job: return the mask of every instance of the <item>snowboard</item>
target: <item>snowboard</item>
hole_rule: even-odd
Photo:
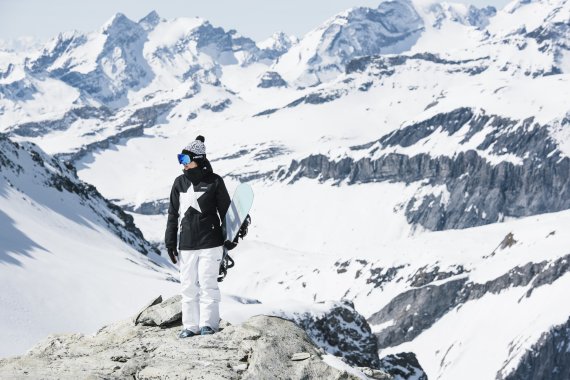
[[[250,210],[253,203],[254,196],[253,191],[250,185],[242,183],[236,189],[225,217],[226,240],[233,241],[237,235],[241,226],[242,225]]]
[[[233,242],[237,240],[239,230],[248,215],[253,203],[254,196],[253,191],[250,185],[243,183],[236,188],[229,207],[224,219],[225,239]],[[234,263],[228,253],[228,251],[224,246],[222,260],[220,265],[220,269],[218,278],[218,282],[221,282],[225,277],[229,268],[233,267]]]

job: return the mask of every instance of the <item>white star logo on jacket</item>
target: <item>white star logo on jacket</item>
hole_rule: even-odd
[[[180,219],[180,223],[185,214],[187,210],[191,207],[198,211],[198,212],[202,213],[201,209],[199,205],[198,200],[206,191],[194,191],[194,186],[191,184],[186,192],[180,192],[179,203],[180,206],[179,211]]]

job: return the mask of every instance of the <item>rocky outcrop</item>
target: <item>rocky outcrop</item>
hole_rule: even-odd
[[[131,204],[124,205],[122,206],[124,210],[141,214],[146,215],[163,215],[168,212],[169,204],[169,199],[159,199],[161,200],[150,201],[141,203],[138,207]]]
[[[376,339],[372,333],[369,325],[365,318],[354,310],[354,305],[349,301],[345,300],[331,308],[328,312],[323,315],[318,316],[307,313],[297,320],[297,321],[307,332],[312,339],[327,352],[339,357],[343,357],[349,364],[362,367],[378,368],[379,364],[378,349]]]
[[[93,337],[80,334],[53,335],[38,344],[25,355],[9,359],[0,359],[0,377],[13,379],[30,378],[48,378],[71,379],[85,378],[100,379],[170,379],[187,378],[220,379],[298,378],[313,379],[353,379],[354,377],[327,365],[322,359],[322,352],[313,345],[303,330],[290,321],[274,317],[256,316],[238,326],[228,326],[215,335],[193,337],[182,340],[177,338],[180,327],[161,328],[138,325],[133,326],[130,320],[103,327]],[[291,360],[295,353],[308,353],[308,359],[295,361]]]
[[[268,70],[261,78],[259,83],[256,87],[262,88],[285,87],[287,87],[287,83],[284,80],[277,72],[269,71]]]
[[[389,355],[383,358],[380,362],[380,366],[386,370],[394,379],[404,379],[425,380],[429,379],[421,367],[414,353],[400,353],[393,355]]]
[[[123,123],[118,128],[119,132],[102,140],[91,143],[80,148],[77,152],[69,154],[65,153],[56,155],[57,158],[63,161],[69,161],[74,163],[80,160],[89,154],[99,150],[107,149],[116,144],[123,143],[128,139],[136,137],[140,137],[144,135],[144,129],[152,127],[159,123],[164,116],[178,103],[178,100],[164,103],[138,109]]]
[[[76,195],[82,205],[92,210],[103,222],[114,233],[122,240],[143,254],[155,253],[160,254],[158,250],[145,240],[142,233],[135,225],[133,217],[125,212],[119,207],[103,197],[95,187],[80,180],[77,175],[75,167],[68,162],[64,163],[42,151],[35,144],[26,142],[22,143],[13,142],[6,134],[0,134],[0,177],[13,185],[21,181],[30,181],[32,177],[36,181],[41,181],[42,189],[53,188],[60,192],[65,192]],[[19,164],[28,161],[29,165],[24,166]]]
[[[180,324],[182,316],[181,303],[181,294],[170,298],[162,303],[162,296],[151,302],[150,306],[144,309],[134,320],[134,324],[141,324],[147,326],[155,326],[164,327],[175,324]]]
[[[335,338],[339,348],[347,350],[349,361],[361,364],[352,372],[364,374],[373,379],[389,380],[398,379],[428,379],[413,353],[401,353],[378,360],[375,343],[365,320],[348,304],[339,304],[323,317],[305,319],[311,337],[298,325],[286,319],[262,315],[253,317],[240,325],[231,325],[224,321],[220,322],[220,331],[212,335],[191,337],[184,340],[177,338],[181,327],[180,296],[172,297],[165,301],[160,296],[153,300],[132,318],[103,327],[93,335],[73,334],[50,335],[23,355],[0,360],[0,378],[21,379],[25,378],[94,379],[166,379],[189,378],[216,379],[258,379],[265,378],[288,379],[358,379],[353,375],[333,367],[323,361],[323,355],[328,352],[315,345],[315,336],[328,347]],[[355,342],[355,334],[366,333],[360,342],[367,346],[363,353],[374,358],[369,363],[348,348],[343,346],[343,341]],[[375,364],[373,368],[365,364]]]
[[[62,131],[66,130],[74,123],[79,120],[86,120],[93,119],[99,122],[107,121],[113,114],[109,109],[103,106],[98,108],[89,106],[82,107],[73,109],[65,113],[61,118],[57,119],[35,122],[29,122],[20,124],[11,129],[11,133],[21,136],[28,137],[39,137],[55,131]]]
[[[198,51],[208,55],[223,65],[239,64],[246,65],[255,62],[259,59],[260,51],[254,41],[246,37],[241,36],[234,30],[225,31],[223,28],[214,26],[210,23],[206,21],[196,28],[192,29],[188,34],[185,41],[187,44],[195,41]],[[238,60],[238,55],[241,56]]]
[[[464,72],[470,75],[476,75],[488,69],[490,58],[489,56],[474,59],[458,60],[452,60],[441,58],[437,55],[432,53],[418,53],[409,56],[405,55],[389,56],[376,55],[359,57],[352,60],[346,65],[346,74],[361,73],[367,71],[371,76],[379,78],[391,76],[396,73],[397,67],[406,65],[410,61],[420,61],[430,62],[441,65],[450,73]]]
[[[412,278],[414,284],[422,286],[405,291],[394,298],[384,308],[368,317],[368,323],[375,325],[393,321],[393,324],[376,333],[379,349],[394,346],[412,340],[435,323],[449,311],[471,300],[477,300],[489,293],[495,294],[512,287],[530,287],[524,296],[528,297],[532,295],[533,290],[541,286],[552,283],[570,270],[570,254],[550,262],[545,261],[518,266],[503,275],[484,283],[476,283],[471,281],[463,271],[452,271],[449,277],[445,274],[444,278],[455,277],[442,284],[424,286],[426,274]],[[439,274],[439,267],[434,273],[434,280]]]
[[[376,333],[379,349],[393,346],[412,340],[422,332],[430,327],[451,309],[462,302],[463,298],[460,292],[465,287],[466,279],[450,280],[442,285],[431,285],[403,292],[394,298],[384,307],[379,311],[371,315],[368,319],[369,324],[381,324],[393,320],[394,324]]]
[[[277,145],[271,146],[271,145],[266,148],[261,148],[254,154],[253,159],[259,161],[270,159],[278,156],[290,153],[289,149],[282,145]]]
[[[428,284],[433,282],[442,280],[468,272],[462,265],[458,265],[452,266],[446,271],[440,271],[440,267],[436,265],[433,269],[427,271],[427,266],[422,267],[418,269],[411,279],[410,284],[413,287],[420,287]]]
[[[13,101],[28,101],[33,99],[35,94],[39,91],[36,85],[31,80],[27,78],[22,78],[24,79],[14,81],[10,83],[0,83],[0,94],[3,98],[12,100]]]
[[[346,94],[348,92],[345,90],[321,90],[301,97],[286,105],[287,108],[295,107],[301,104],[309,104],[316,105],[325,103],[330,102],[339,98]]]
[[[506,376],[498,375],[497,378],[503,380],[565,380],[570,378],[570,318],[563,324],[555,327],[543,334],[539,340],[523,357],[515,370]]]
[[[448,4],[444,4],[434,3],[429,6],[429,12],[433,14],[434,20],[432,25],[436,28],[441,28],[443,22],[447,20],[457,22],[466,25],[477,27],[478,29],[482,29],[489,24],[489,18],[493,17],[496,13],[496,8],[489,6],[482,8],[477,8],[472,5],[469,6],[466,13],[459,12],[452,6]]]
[[[103,327],[96,334],[89,336],[81,334],[53,335],[39,343],[24,355],[0,360],[0,378],[71,378],[118,379],[126,378],[147,379],[201,378],[208,379],[257,379],[261,378],[350,379],[355,377],[329,366],[322,359],[323,351],[316,347],[304,331],[293,322],[278,317],[257,316],[236,327],[222,322],[220,332],[209,336],[197,336],[182,340],[177,338],[180,327],[180,296],[162,302],[161,296],[154,300],[134,318]]]
[[[208,103],[204,104],[201,108],[207,110],[209,110],[213,112],[221,112],[228,108],[232,103],[233,102],[229,99],[225,99],[220,101],[213,104]]]
[[[407,126],[368,144],[352,147],[354,151],[367,151],[365,158],[355,159],[348,157],[332,159],[324,155],[312,155],[299,161],[293,161],[287,170],[281,170],[277,178],[293,182],[304,177],[326,180],[343,181],[352,184],[384,181],[409,183],[423,181],[420,190],[425,188],[426,192],[411,198],[403,207],[409,224],[419,224],[430,230],[442,230],[473,227],[502,221],[504,217],[521,217],[570,209],[570,158],[561,154],[556,143],[549,133],[549,126],[535,123],[532,118],[519,122],[494,116],[479,114],[468,108],[460,108],[451,112],[437,115],[427,120]],[[484,129],[486,134],[476,149],[460,150],[451,156],[432,156],[426,153],[421,153],[411,156],[399,153],[389,152],[391,147],[405,147],[415,146],[428,139],[435,133],[453,135],[460,131],[464,134],[459,145],[469,142]],[[487,154],[496,157],[496,163],[486,159]],[[445,190],[438,192],[429,189],[438,187]]]
[[[278,32],[273,34],[270,38],[264,41],[257,43],[258,47],[263,50],[261,50],[260,59],[274,61],[284,54],[290,49],[292,45],[299,42],[298,37],[290,36],[282,32]]]

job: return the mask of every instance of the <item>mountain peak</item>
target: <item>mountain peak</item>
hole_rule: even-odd
[[[294,36],[290,36],[281,31],[272,34],[268,39],[262,41],[257,44],[260,49],[283,50],[287,50],[294,44],[298,42],[298,38]]]
[[[495,7],[491,6],[480,8],[470,5],[456,3],[442,2],[430,4],[427,8],[428,13],[432,14],[435,19],[432,25],[437,28],[441,27],[442,23],[447,20],[469,26],[474,26],[480,28],[485,27],[489,22],[489,18],[495,16],[497,11]]]
[[[138,24],[134,22],[122,13],[118,12],[113,16],[102,26],[102,31],[105,35],[114,30],[120,31],[126,28],[130,28]]]
[[[381,3],[378,8],[354,7],[342,12],[331,18],[317,28],[308,33],[302,40],[282,56],[274,68],[287,82],[300,81],[296,84],[304,86],[310,86],[344,72],[345,65],[355,57],[381,54],[400,53],[409,49],[413,46],[423,31],[424,25],[422,19],[409,0],[391,0]]]
[[[161,19],[158,13],[154,10],[147,14],[146,16],[139,20],[138,24],[142,26],[146,31],[151,30],[157,25],[160,23]]]

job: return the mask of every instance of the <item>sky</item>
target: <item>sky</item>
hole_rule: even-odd
[[[97,30],[117,12],[123,13],[133,21],[137,21],[155,9],[162,18],[191,17],[198,16],[226,29],[235,29],[241,34],[257,41],[267,38],[275,32],[280,31],[300,37],[337,13],[354,6],[376,7],[382,0],[201,0],[100,0],[96,1],[78,0],[0,0],[0,39],[7,40],[30,36],[43,40],[56,36],[60,32],[74,30],[86,32]],[[479,6],[492,5],[501,9],[509,0],[453,0]]]

